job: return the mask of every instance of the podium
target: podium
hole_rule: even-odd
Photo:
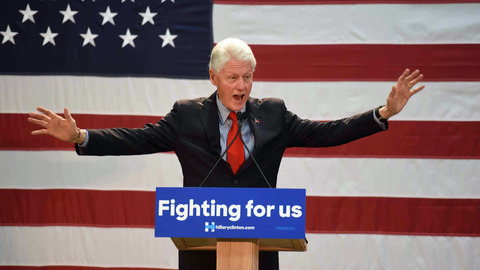
[[[213,238],[180,238],[172,237],[171,239],[175,245],[179,250],[216,250],[217,254],[217,270],[226,270],[237,269],[254,270],[258,269],[258,261],[259,251],[307,251],[307,244],[305,239],[263,239]]]
[[[180,250],[216,250],[217,258],[217,269],[222,270],[230,269],[253,270],[258,269],[259,251],[306,251],[307,245],[305,238],[305,209],[306,193],[305,189],[276,189],[254,188],[157,188],[156,201],[155,237],[170,237],[176,247]]]

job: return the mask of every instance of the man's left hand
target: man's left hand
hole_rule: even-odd
[[[392,87],[392,89],[387,99],[387,104],[378,111],[382,117],[387,119],[399,113],[404,108],[411,96],[412,96],[422,90],[426,86],[422,85],[416,88],[413,88],[417,83],[423,79],[423,74],[420,74],[420,70],[416,70],[411,74],[409,69],[406,69],[400,77],[399,77],[396,85]]]

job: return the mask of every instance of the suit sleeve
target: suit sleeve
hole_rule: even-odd
[[[302,119],[286,109],[283,103],[285,129],[286,128],[289,135],[287,147],[322,147],[335,146],[347,143],[376,133],[384,130],[374,119],[372,110],[346,118],[327,122],[314,121],[306,119]],[[386,122],[385,130],[389,127]]]
[[[89,129],[89,141],[86,147],[75,146],[77,154],[82,155],[95,155],[99,156],[110,155],[136,155],[170,151],[175,151],[175,142],[179,128],[180,122],[180,104],[176,102],[173,108],[165,117],[155,124],[148,124],[141,128],[123,128],[101,129]]]

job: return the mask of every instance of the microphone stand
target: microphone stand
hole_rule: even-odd
[[[273,188],[272,187],[264,174],[261,168],[254,157],[245,143],[241,135],[240,138],[244,146],[247,150],[247,151],[254,162],[260,173],[261,173],[262,177],[267,184],[269,188]],[[242,124],[243,126],[243,123]]]
[[[228,151],[229,149],[240,133],[241,129],[243,126],[245,119],[246,121],[247,113],[237,112],[237,120],[239,127],[239,128],[236,133],[234,138],[227,147],[226,149],[221,155],[207,175],[202,182],[199,187],[202,187],[205,182],[211,174],[216,167],[220,161]],[[262,176],[262,177],[267,184],[269,188],[273,188],[272,187],[263,172],[261,168],[254,157],[245,143],[241,135],[240,134],[240,138],[242,143],[258,169]]]
[[[240,133],[241,127],[240,123],[239,126],[239,128],[236,133],[234,138],[227,147],[220,157],[216,162],[209,172],[203,180],[199,187],[202,187],[205,182],[211,174],[218,164],[223,158],[233,144],[233,143],[236,139]],[[237,123],[241,116],[242,118],[243,116],[241,112],[237,112]]]

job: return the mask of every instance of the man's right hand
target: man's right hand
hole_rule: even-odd
[[[84,142],[86,133],[85,130],[80,130],[80,135],[75,121],[69,113],[67,108],[64,109],[65,118],[62,117],[49,110],[42,107],[37,107],[37,109],[40,113],[33,112],[29,113],[28,121],[39,126],[43,127],[43,129],[35,130],[30,133],[33,135],[50,135],[60,140],[68,142],[74,142],[81,144]]]

